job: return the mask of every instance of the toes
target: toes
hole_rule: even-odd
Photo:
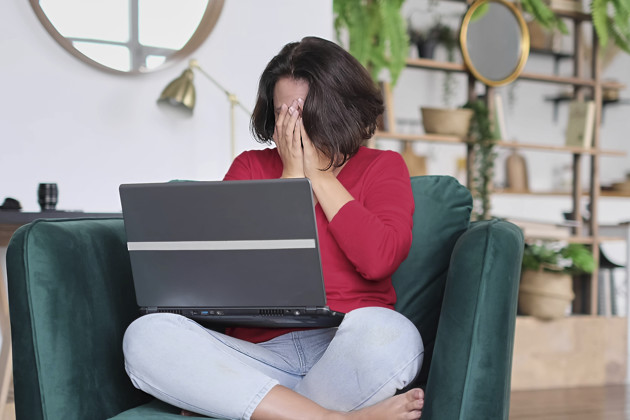
[[[424,405],[424,401],[422,400],[414,400],[407,403],[406,408],[409,411],[420,410],[422,409]]]
[[[419,400],[424,401],[424,391],[418,387],[407,392],[405,395],[408,400],[412,400],[415,401]]]
[[[422,412],[419,410],[416,410],[406,413],[405,417],[405,420],[416,420],[421,418]]]

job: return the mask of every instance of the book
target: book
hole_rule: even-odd
[[[566,134],[565,145],[584,148],[591,148],[592,144],[593,131],[594,127],[595,105],[593,101],[571,101],[569,105],[569,113]]]
[[[505,141],[508,137],[506,130],[504,111],[502,96],[497,92],[494,97],[494,132],[493,134],[496,139]]]

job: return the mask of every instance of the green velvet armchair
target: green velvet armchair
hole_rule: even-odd
[[[20,228],[12,238],[7,254],[10,311],[13,343],[15,403],[18,420],[181,419],[177,409],[155,400],[134,388],[125,373],[121,345],[125,328],[138,316],[122,218],[114,219],[71,219],[39,220]],[[470,223],[471,199],[469,192],[453,178],[444,176],[412,177],[416,208],[411,252],[393,277],[398,297],[397,309],[413,321],[422,334],[425,346],[425,360],[418,382],[426,391],[423,419],[508,419],[517,293],[523,247],[523,233],[513,224],[497,220]]]

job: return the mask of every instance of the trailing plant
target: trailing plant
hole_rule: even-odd
[[[543,27],[550,30],[558,30],[564,34],[568,33],[567,27],[564,21],[555,14],[543,0],[520,0],[519,3],[523,10],[528,13]]]
[[[589,8],[594,28],[597,34],[600,46],[605,47],[611,39],[621,49],[630,54],[630,0],[591,0]],[[556,29],[567,35],[568,31],[565,23],[545,4],[543,0],[520,0],[519,2],[523,10],[528,13],[543,27],[550,30]]]
[[[573,275],[587,273],[592,273],[595,268],[595,264],[593,256],[591,252],[585,245],[573,243],[538,241],[531,244],[526,243],[523,256],[522,267],[523,271],[528,270],[538,271],[541,270],[549,272],[563,273]]]
[[[469,131],[469,138],[473,145],[474,162],[473,165],[473,177],[471,187],[474,201],[473,212],[473,217],[477,220],[485,220],[490,218],[490,203],[491,189],[494,172],[494,162],[496,157],[495,146],[497,140],[493,134],[488,108],[486,104],[482,99],[466,103],[463,107],[473,110],[473,114]]]
[[[590,8],[593,24],[598,37],[600,46],[605,47],[610,39],[619,47],[626,52],[630,54],[630,0],[592,0],[590,4]]]
[[[384,69],[388,69],[392,86],[396,84],[399,75],[404,67],[409,45],[405,22],[400,10],[404,0],[333,0],[334,23],[337,39],[341,44],[341,33],[343,28],[347,29],[348,41],[347,50],[369,70],[374,80],[378,82],[380,73]]]
[[[451,62],[455,62],[455,52],[459,44],[458,40],[455,33],[452,28],[442,23],[438,20],[431,29],[435,36],[439,44],[443,45],[446,50],[447,56],[447,61]],[[444,75],[443,86],[443,102],[446,107],[450,108],[456,91],[457,85],[453,72],[447,70]]]

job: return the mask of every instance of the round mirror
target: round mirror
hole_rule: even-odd
[[[514,5],[503,0],[477,0],[470,7],[464,17],[460,32],[460,43],[465,64],[469,70],[477,79],[490,86],[498,86],[508,84],[517,78],[525,65],[529,52],[529,35],[525,21]]]
[[[39,20],[57,42],[76,57],[103,70],[121,73],[142,73],[152,71],[160,68],[170,61],[184,57],[192,52],[207,38],[214,26],[222,9],[225,0],[29,0]]]

